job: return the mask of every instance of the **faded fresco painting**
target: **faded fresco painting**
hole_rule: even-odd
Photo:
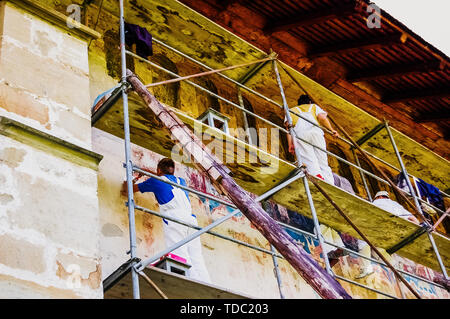
[[[207,234],[201,236],[204,258],[214,284],[221,285],[256,297],[279,298],[276,278],[273,271],[273,263],[271,255]],[[400,287],[392,271],[373,262],[374,272],[365,278],[355,279],[364,263],[363,258],[350,254],[339,258],[332,270],[338,275],[396,297],[413,297],[406,287]],[[323,253],[318,241],[291,228],[296,228],[306,233],[314,234],[314,226],[311,219],[267,200],[263,206],[271,217],[291,227],[285,228],[286,232],[309,254],[324,267]],[[164,237],[162,231],[161,218],[138,212],[136,218],[136,222],[139,253],[145,258],[150,257],[165,248]],[[270,251],[270,245],[241,212],[228,221],[213,229],[214,232]],[[107,160],[100,164],[100,176],[115,174],[118,185],[124,179],[113,165],[120,165],[121,159],[119,150],[121,143],[119,139],[99,130],[94,130],[95,147],[107,154]],[[232,207],[191,193],[190,196],[193,212],[197,216],[199,225],[203,227],[228,214],[234,210]],[[107,193],[123,202],[125,197],[117,198],[119,188],[115,194],[100,188],[100,207],[105,225],[111,228],[111,223],[120,231],[122,251],[127,251],[127,213],[125,208],[118,210],[119,204],[113,209],[106,209]],[[280,269],[284,292],[286,298],[317,298],[316,294],[302,279],[288,263],[279,259]],[[229,202],[225,196],[220,195],[204,174],[193,168],[176,163],[175,175],[185,179],[189,187],[204,192],[225,202]],[[157,163],[163,156],[133,145],[133,162],[144,170],[155,171]],[[405,276],[408,282],[425,298],[449,298],[448,292],[433,285],[410,276]],[[434,271],[405,259],[394,255],[393,259],[399,268],[432,282]],[[111,270],[124,259],[118,252],[117,240],[109,234],[103,234],[104,255],[109,259]],[[370,290],[339,280],[345,289],[355,298],[389,298]],[[157,202],[151,193],[142,194],[136,193],[136,204],[158,211]],[[100,182],[99,188],[111,187]],[[110,271],[106,264],[105,275]],[[142,177],[139,182],[147,178]]]

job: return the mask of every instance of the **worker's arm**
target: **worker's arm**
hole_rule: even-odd
[[[410,221],[417,224],[420,224],[419,220],[410,212],[397,202],[393,202],[393,205],[397,206],[395,207],[397,211],[397,216],[401,217]]]
[[[319,113],[317,116],[317,117],[319,124],[323,126],[332,132],[332,135],[335,137],[339,137],[339,135],[337,131],[333,129],[329,120],[327,116],[327,113]]]
[[[127,181],[124,181],[122,185],[121,191],[121,195],[126,196],[128,193],[128,188]],[[135,180],[133,180],[133,193],[138,192],[139,190],[138,186],[135,182]]]
[[[133,178],[132,182],[133,188],[133,193],[137,192],[139,191],[139,187],[136,183],[136,181],[143,175],[139,173],[137,177]],[[126,196],[128,193],[128,188],[127,181],[124,181],[122,185],[121,192],[122,195]]]
[[[293,142],[293,140],[292,136],[288,133],[287,135],[288,145],[288,150],[291,154],[295,155],[295,150]],[[288,131],[289,131],[289,123],[287,122],[285,122],[285,126]]]

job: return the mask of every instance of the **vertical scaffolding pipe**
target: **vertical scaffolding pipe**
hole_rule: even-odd
[[[247,113],[243,112],[242,111],[244,121],[244,125],[246,134],[248,139],[248,144],[252,145],[256,145],[253,143],[253,139],[250,130],[248,122]],[[240,87],[237,86],[238,98],[240,106],[245,109],[245,105],[243,99],[242,93]]]
[[[290,114],[283,87],[277,65],[277,60],[272,60],[273,68],[275,73],[283,103],[283,106],[289,126],[289,131],[293,140],[295,153],[298,167],[301,167],[302,163],[303,163],[301,155],[296,143],[296,134],[292,125],[292,118]],[[306,175],[303,177],[303,181],[308,200],[308,201],[313,219],[314,225],[318,239],[323,251],[326,269],[328,273],[332,276],[334,275],[331,269],[329,261],[327,252],[325,250],[324,241],[321,232],[319,223],[314,205]]]
[[[442,273],[445,279],[448,280],[448,275],[446,271],[446,269],[439,252],[431,232],[427,232],[427,234],[428,236],[434,251],[439,264],[442,271]]]
[[[212,223],[199,230],[180,241],[176,243],[155,255],[141,262],[134,267],[138,270],[136,271],[141,271],[150,264],[157,260],[161,257],[171,252],[198,237],[202,234],[232,218],[241,211],[237,208],[230,213],[216,220]],[[301,177],[301,175],[297,174],[284,182],[267,191],[263,194],[259,196],[255,200],[256,202],[260,202],[268,198],[291,183],[295,181]]]
[[[279,269],[278,264],[277,258],[275,249],[273,245],[271,245],[271,251],[273,252],[272,257],[274,266],[274,270],[276,277],[279,291],[280,297],[281,299],[285,299],[284,295],[282,291],[282,283]]]
[[[131,160],[131,149],[130,134],[129,117],[127,89],[126,70],[127,70],[126,61],[125,34],[124,7],[124,0],[120,0],[119,4],[120,8],[120,45],[121,55],[122,77],[121,81],[122,89],[123,105],[124,127],[124,140],[125,148],[126,170],[128,196],[128,200],[127,204],[128,208],[130,242],[130,251],[131,259],[136,258],[136,247],[137,249],[136,240],[135,217],[133,186],[132,183],[133,166]],[[133,297],[135,300],[140,298],[138,274],[133,266],[131,274],[132,275]]]
[[[298,166],[300,167],[303,163],[301,155],[296,144],[296,135],[294,129],[292,125],[292,118],[290,114],[284,91],[277,65],[277,60],[273,60],[272,62],[273,64],[273,68],[276,75],[277,82],[279,87],[281,96],[282,97],[284,112],[285,110],[286,119],[289,125],[289,134],[292,136],[296,158],[298,162]]]
[[[387,122],[385,122],[385,127],[393,147],[398,160],[401,168],[401,170],[405,178],[408,188],[410,191],[412,198],[413,196],[414,203],[418,211],[423,215],[423,213],[420,204],[417,199],[414,189],[409,179],[409,176],[407,172],[397,147],[394,139]]]
[[[275,248],[271,243],[270,247],[271,246],[272,257],[274,268],[274,274],[276,278],[280,296],[281,299],[285,299],[284,295],[282,291],[282,283],[280,274],[278,266],[277,254]],[[267,200],[260,201],[263,208],[266,213],[269,209],[269,205]]]
[[[412,197],[414,201],[415,205],[419,212],[424,216],[419,202],[417,198],[413,187],[409,179],[409,176],[407,172],[399,152],[389,126],[387,122],[385,122],[385,126],[393,147],[399,162],[402,172],[404,176]],[[447,274],[446,269],[434,240],[430,231],[427,231],[427,234],[432,246],[442,272],[445,279],[449,279]]]
[[[332,276],[334,276],[333,272],[332,272],[328,257],[328,253],[325,248],[325,244],[320,229],[320,227],[316,212],[313,201],[309,186],[309,184],[306,176],[303,176],[303,181],[308,200],[308,201],[313,219],[315,230],[316,228],[316,235],[322,248],[322,250],[324,257],[325,264],[327,272]]]
[[[362,179],[364,187],[366,191],[368,198],[369,201],[372,202],[372,197],[370,193],[370,191],[368,187],[367,181],[364,174],[365,173],[360,170],[358,170]],[[358,167],[361,167],[361,165],[358,157],[354,149],[352,149],[353,154],[355,158],[356,163]]]

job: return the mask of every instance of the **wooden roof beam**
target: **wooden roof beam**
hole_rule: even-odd
[[[401,76],[418,73],[423,73],[441,70],[441,65],[440,61],[434,61],[430,62],[420,63],[397,65],[392,65],[376,68],[359,70],[351,72],[347,75],[346,80],[352,83],[364,81],[371,81],[380,80],[388,78]]]
[[[414,118],[415,121],[419,123],[424,123],[433,122],[437,123],[442,122],[449,122],[450,120],[450,112],[448,111],[443,111],[438,113],[422,114]]]
[[[333,7],[314,12],[308,12],[297,14],[294,16],[282,19],[282,21],[269,21],[263,30],[265,34],[270,34],[281,31],[287,31],[293,28],[303,27],[315,24],[319,24],[328,20],[337,18],[344,17],[357,13],[355,9],[356,4],[354,0],[353,2],[348,4],[337,7]]]
[[[340,42],[340,43],[332,45],[315,48],[313,48],[309,54],[310,58],[326,57],[328,56],[339,55],[357,52],[385,47],[397,43],[401,43],[401,34],[392,35],[359,40],[355,41]]]
[[[239,0],[222,0],[216,5],[218,6],[220,11],[226,11],[228,8],[229,7],[235,3],[239,2],[237,1]]]
[[[382,100],[383,103],[391,103],[406,102],[415,100],[419,100],[431,98],[436,97],[441,97],[441,98],[450,96],[450,87],[444,87],[446,88],[434,89],[422,90],[418,90],[403,92],[388,94],[383,97]]]

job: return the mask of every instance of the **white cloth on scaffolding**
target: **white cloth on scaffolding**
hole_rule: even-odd
[[[173,251],[174,254],[186,259],[188,263],[192,266],[189,271],[189,277],[201,281],[208,283],[211,283],[210,277],[204,262],[200,237],[198,237]],[[160,212],[170,217],[176,218],[193,225],[198,226],[197,219],[192,213],[191,204],[185,192],[181,189],[175,186],[172,191],[174,196],[172,200],[165,204],[160,204]],[[166,244],[169,247],[178,242],[184,239],[196,231],[197,230],[171,221],[163,220],[164,221],[163,225]],[[177,184],[181,185],[181,181],[177,177]],[[162,178],[169,180],[167,177],[163,176]]]
[[[380,199],[375,199],[373,202],[374,205],[391,213],[399,217],[406,219],[413,216],[410,212],[406,210],[403,206],[398,203],[397,202],[387,198],[378,198]]]
[[[371,247],[365,242],[361,240],[360,239],[358,243],[359,245],[359,253],[364,256],[368,258],[371,258]],[[362,269],[359,271],[362,273],[369,273],[373,272],[373,266],[371,261],[363,258],[361,258],[362,264]]]
[[[320,225],[320,229],[322,236],[325,240],[334,244],[338,246],[339,247],[331,246],[330,244],[324,243],[324,245],[323,249],[325,253],[328,253],[338,248],[338,247],[345,248],[345,246],[338,232],[335,230],[325,225],[321,224]]]
[[[331,184],[334,184],[334,180],[332,171],[328,164],[327,153],[307,143],[295,138],[293,138],[299,150],[303,162],[306,166],[309,173],[315,176],[320,173],[325,181]],[[326,143],[323,130],[319,127],[315,126],[309,122],[291,113],[293,119],[294,131],[298,137],[306,141],[323,149],[326,149]],[[314,123],[318,124],[317,116],[322,113],[328,114],[316,104],[310,104],[308,105],[303,105],[292,108],[294,112],[299,114]]]

